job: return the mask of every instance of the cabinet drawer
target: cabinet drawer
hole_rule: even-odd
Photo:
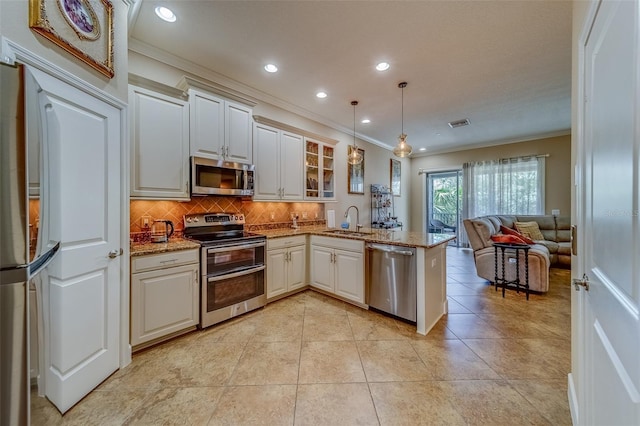
[[[313,235],[311,238],[311,244],[315,245],[319,245],[332,248],[345,250],[358,252],[363,254],[364,250],[364,242],[362,241],[346,239],[345,238],[317,236]]]
[[[137,257],[132,258],[131,269],[131,273],[135,273],[155,269],[171,267],[186,264],[199,262],[199,249],[191,249],[189,250],[183,250]]]
[[[272,239],[267,239],[267,250],[283,248],[301,245],[304,245],[306,242],[306,236],[291,236],[289,237],[284,237]]]

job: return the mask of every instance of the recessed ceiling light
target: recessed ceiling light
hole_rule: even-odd
[[[419,151],[426,151],[426,148],[422,147],[423,148],[419,148]]]
[[[157,6],[155,10],[156,15],[165,21],[170,22],[175,22],[177,18],[173,11],[167,8],[162,6]]]
[[[274,64],[271,64],[271,63],[264,66],[265,71],[266,71],[270,73],[274,73],[278,71],[278,67]]]
[[[316,93],[316,97],[321,98],[319,99],[323,99],[327,97],[328,96],[326,92],[322,91],[320,91]]]
[[[360,122],[363,124],[367,124],[371,123],[371,120],[369,119],[364,119]]]
[[[381,62],[376,65],[376,70],[381,71],[385,71],[389,69],[390,68],[390,64],[386,62]]]

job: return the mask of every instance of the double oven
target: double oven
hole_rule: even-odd
[[[184,216],[184,236],[201,244],[200,264],[201,274],[201,300],[200,327],[204,328],[260,307],[266,305],[265,282],[265,256],[266,240],[265,236],[244,232],[244,216],[240,214],[214,213],[203,213]]]

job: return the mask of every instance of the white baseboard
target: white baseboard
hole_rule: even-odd
[[[568,399],[571,416],[573,425],[580,425],[579,421],[580,417],[579,412],[579,407],[577,395],[572,373],[568,373]]]

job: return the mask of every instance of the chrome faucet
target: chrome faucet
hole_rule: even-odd
[[[355,208],[356,212],[356,231],[359,232],[360,230],[363,226],[364,225],[360,224],[359,215],[359,210],[357,206],[353,205],[352,205],[347,208],[344,215],[345,219],[348,215],[349,211],[351,208]]]

